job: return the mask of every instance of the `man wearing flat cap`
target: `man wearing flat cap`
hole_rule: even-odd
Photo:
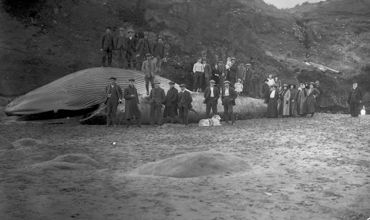
[[[162,125],[162,106],[165,101],[165,97],[166,98],[164,90],[161,88],[160,87],[160,82],[156,80],[155,80],[154,84],[154,88],[151,90],[149,98],[150,100],[150,121],[151,125]]]
[[[169,81],[170,88],[167,92],[167,94],[165,100],[165,104],[164,117],[166,118],[166,122],[170,122],[169,121],[174,124],[178,114],[177,111],[178,92],[178,91],[175,87],[175,83],[171,81],[170,83]]]
[[[236,103],[235,102],[236,96],[237,98],[237,94],[234,89],[234,88],[230,86],[230,81],[225,80],[227,81],[224,82],[224,86],[222,90],[222,94],[221,98],[222,100],[222,104],[224,107],[224,119],[227,124],[229,124],[229,119],[231,119],[233,125],[235,122],[235,120],[233,112],[233,107]]]
[[[105,90],[106,92],[106,99],[105,103],[107,106],[107,119],[106,124],[107,126],[116,125],[116,117],[118,104],[122,101],[122,91],[120,87],[116,82],[116,78],[114,77],[110,77],[110,82],[107,86]]]
[[[219,89],[215,86],[215,82],[214,80],[210,80],[209,82],[209,86],[205,89],[204,94],[204,102],[206,105],[206,114],[207,118],[210,118],[210,111],[212,110],[213,115],[217,115],[218,114],[217,109],[218,100],[220,95]]]
[[[147,58],[142,64],[141,70],[144,74],[145,86],[147,95],[149,95],[149,81],[151,85],[151,87],[153,90],[155,77],[156,64],[152,59],[152,55],[149,53],[147,53],[146,56]]]
[[[111,28],[109,27],[107,27],[105,33],[102,38],[101,43],[101,49],[100,49],[103,54],[102,57],[102,66],[106,66],[106,59],[108,63],[108,66],[111,66],[112,60],[112,55],[114,47],[114,41],[113,36],[111,32]]]
[[[126,119],[128,128],[131,124],[131,121],[136,120],[138,127],[141,127],[141,112],[140,112],[138,104],[139,104],[139,100],[137,90],[135,86],[135,79],[129,79],[129,86],[124,90],[125,108]]]
[[[178,100],[179,116],[183,124],[188,125],[188,115],[191,108],[192,110],[192,98],[190,92],[186,90],[186,88],[185,84],[181,84],[180,87],[181,89],[178,96]]]

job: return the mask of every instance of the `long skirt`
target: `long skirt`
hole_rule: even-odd
[[[278,117],[278,113],[277,100],[275,99],[269,99],[268,103],[267,112],[267,117],[272,118],[276,118]]]
[[[315,113],[316,109],[316,99],[312,96],[308,96],[306,100],[307,108],[307,112],[305,113],[310,114],[311,114]]]
[[[296,117],[298,115],[297,102],[295,100],[291,100],[290,110],[290,114],[292,117]]]

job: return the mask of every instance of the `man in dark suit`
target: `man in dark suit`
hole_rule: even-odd
[[[105,33],[102,38],[101,43],[101,49],[100,49],[103,54],[102,57],[102,66],[106,66],[105,63],[106,63],[106,59],[108,59],[108,66],[111,66],[112,60],[112,52],[114,47],[114,43],[113,36],[111,32],[111,28],[109,27],[107,27]]]
[[[350,113],[352,117],[358,117],[358,116],[360,112],[360,105],[362,102],[362,95],[361,91],[358,87],[358,86],[357,82],[354,82],[353,85],[352,89],[348,97],[348,101],[350,108]]]
[[[138,127],[141,127],[141,113],[138,106],[139,102],[139,100],[137,90],[135,86],[135,79],[131,79],[129,80],[130,84],[124,91],[125,107],[125,111],[127,123],[127,127],[129,127],[131,123],[131,120],[135,119],[137,123]]]
[[[161,72],[162,63],[165,56],[165,45],[163,41],[162,36],[159,36],[157,41],[154,46],[153,50],[153,54],[156,61],[157,61],[156,66],[157,68],[156,73],[160,74]]]
[[[191,106],[192,100],[192,98],[190,92],[186,90],[185,85],[186,84],[182,84],[180,85],[181,91],[179,92],[178,99],[178,105],[180,118],[185,125],[188,125],[188,114],[190,109],[192,109],[192,104]]]
[[[109,85],[107,85],[106,90],[106,102],[105,102],[107,106],[107,121],[106,126],[116,125],[116,117],[118,104],[122,101],[122,91],[119,85],[116,84],[116,78],[111,76]]]
[[[210,80],[211,80],[212,74],[212,70],[211,66],[208,62],[207,60],[203,60],[204,70],[204,78],[205,82],[204,85],[200,85],[202,86],[202,90],[208,86],[209,85],[207,85]]]
[[[224,118],[226,123],[229,124],[229,121],[230,117],[233,125],[235,122],[235,120],[233,112],[233,106],[235,106],[235,100],[237,96],[237,94],[234,89],[234,88],[230,86],[230,81],[225,81],[224,84],[224,86],[222,90],[222,94],[221,98],[222,100],[222,104],[224,107]]]
[[[231,60],[231,66],[229,70],[228,69],[227,80],[230,81],[231,86],[233,87],[236,82],[237,78],[236,79],[237,75],[237,70],[236,59],[233,57]]]
[[[151,44],[149,40],[149,32],[145,31],[144,33],[144,37],[139,39],[136,47],[137,55],[136,54],[137,69],[140,69],[142,66],[143,61],[146,59],[146,54],[152,54],[152,50],[153,46]]]
[[[214,80],[210,80],[209,82],[210,86],[205,89],[204,96],[205,99],[204,102],[206,105],[206,114],[207,118],[210,118],[210,112],[212,108],[212,111],[213,115],[217,115],[218,114],[217,107],[218,101],[220,94],[219,89],[215,86],[215,82]]]
[[[156,125],[154,124],[161,125],[162,125],[162,106],[165,100],[165,93],[163,89],[159,87],[160,83],[160,82],[156,80],[155,80],[154,84],[154,88],[151,90],[149,98],[150,100],[150,121],[151,125]]]
[[[261,93],[265,103],[267,104],[269,99],[270,91],[270,86],[268,84],[268,79],[265,79],[263,84]]]
[[[126,39],[125,32],[124,28],[120,27],[119,30],[119,34],[116,39],[115,44],[115,49],[118,50],[118,64],[120,68],[126,67]]]
[[[169,81],[170,88],[167,93],[165,101],[165,105],[164,116],[165,117],[167,122],[169,121],[172,123],[174,123],[177,116],[177,110],[178,94],[178,90],[174,87],[175,83],[171,81],[170,83]]]
[[[128,68],[133,69],[135,69],[136,61],[136,52],[137,40],[134,35],[134,30],[132,29],[128,29],[128,37],[126,38],[126,42],[125,42],[127,50],[126,51],[126,59],[128,63]]]

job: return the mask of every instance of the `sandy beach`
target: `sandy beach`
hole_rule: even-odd
[[[165,125],[161,127],[124,128],[126,127],[108,128],[104,126],[81,125],[75,120],[34,121],[22,122],[6,117],[1,117],[0,132],[2,139],[0,154],[0,215],[2,220],[16,220],[20,219],[37,220],[44,219],[63,220],[67,219],[110,220],[120,219],[135,220],[207,220],[276,219],[321,219],[360,220],[370,218],[370,116],[352,118],[347,115],[316,114],[313,118],[255,119],[239,121],[233,126],[202,128],[194,124],[188,127],[180,125]],[[226,172],[189,178],[180,178],[136,174],[132,171],[145,164],[192,152],[217,152],[235,156],[246,161],[249,165],[236,172]],[[191,174],[194,170],[190,169],[186,171]]]

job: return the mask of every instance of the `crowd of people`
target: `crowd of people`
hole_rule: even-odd
[[[218,60],[213,64],[209,63],[206,58],[199,58],[193,66],[192,75],[193,83],[192,87],[194,92],[204,92],[204,103],[206,107],[206,117],[218,114],[217,105],[220,98],[224,109],[224,119],[226,123],[235,123],[235,118],[233,110],[237,96],[246,95],[256,98],[263,98],[268,107],[266,116],[272,118],[284,117],[313,116],[319,107],[318,103],[323,93],[319,81],[307,83],[291,84],[283,84],[278,76],[270,74],[263,80],[264,75],[258,71],[257,63],[252,58],[250,63],[236,63],[236,57],[228,57],[226,61]],[[160,71],[162,61],[166,60],[168,52],[161,36],[155,41],[149,39],[149,32],[141,32],[137,34],[130,28],[126,31],[120,27],[118,36],[114,37],[110,27],[107,27],[101,43],[102,59],[102,65],[106,67],[106,60],[109,67],[112,63],[113,50],[118,50],[118,62],[120,67],[141,70],[144,74],[146,92],[150,105],[150,120],[152,125],[160,125],[167,121],[173,123],[180,122],[187,125],[189,113],[192,109],[192,98],[184,83],[180,85],[180,92],[174,86],[175,82],[170,82],[170,88],[166,94],[155,77]],[[138,106],[139,100],[134,79],[130,79],[130,84],[123,92],[116,82],[116,78],[112,77],[111,82],[106,88],[107,98],[107,126],[114,125],[116,121],[117,105],[125,99],[125,110],[127,126],[130,126],[132,121],[136,121],[139,127],[141,123],[141,113]],[[359,115],[359,107],[361,103],[362,95],[355,82],[353,88],[348,99],[351,115],[355,117]],[[166,106],[162,115],[163,105]]]
[[[218,60],[213,64],[209,63],[206,58],[199,58],[193,66],[192,75],[193,83],[192,87],[194,92],[203,92],[208,85],[208,83],[211,79],[214,80],[217,86],[222,87],[225,81],[229,81],[232,86],[236,91],[238,95],[247,95],[251,97],[260,98],[261,96],[261,85],[263,81],[263,74],[259,73],[258,63],[251,58],[251,63],[245,63],[241,62],[237,65],[235,57],[228,57],[225,63],[223,60]]]
[[[170,89],[166,93],[160,86],[160,82],[156,80],[154,82],[154,86],[150,91],[148,98],[150,106],[150,111],[149,115],[151,125],[161,125],[164,123],[182,123],[188,126],[189,122],[189,112],[193,111],[192,104],[193,100],[190,92],[186,88],[185,84],[180,84],[180,91],[176,90],[174,81],[169,82]],[[109,85],[106,88],[106,99],[105,103],[107,106],[107,126],[116,125],[117,108],[120,102],[125,101],[125,117],[128,127],[135,122],[140,128],[141,124],[141,112],[138,106],[139,102],[139,98],[137,90],[135,86],[135,79],[129,79],[129,86],[122,91],[120,87],[116,82],[117,78],[111,76]],[[217,87],[214,80],[209,80],[209,86],[205,89],[204,98],[204,103],[206,106],[206,116],[210,118],[212,110],[212,115],[218,115],[217,104],[220,97],[224,108],[224,121],[228,124],[230,119],[233,125],[235,122],[235,118],[233,112],[233,108],[237,94],[232,86],[230,86],[230,82],[226,80],[222,88]],[[162,114],[163,106],[165,107]]]
[[[161,66],[169,52],[169,44],[165,42],[163,36],[157,34],[154,38],[150,32],[146,31],[140,32],[136,32],[131,27],[126,30],[121,26],[118,30],[118,34],[112,34],[112,27],[106,27],[105,33],[102,37],[101,42],[102,63],[100,64],[103,66],[111,66],[113,57],[113,51],[117,51],[117,59],[119,67],[132,69],[141,70],[142,64],[146,58],[146,54],[151,54],[156,62],[156,71],[159,72],[161,71]]]
[[[303,117],[308,115],[313,117],[318,108],[318,101],[322,92],[320,86],[319,81],[307,83],[299,83],[299,85],[289,84],[291,85],[285,84],[281,85],[281,81],[274,81],[278,78],[273,79],[272,75],[269,75],[269,78],[266,79],[263,87],[264,101],[268,104],[267,117],[273,118],[282,117],[295,117],[299,116]]]

